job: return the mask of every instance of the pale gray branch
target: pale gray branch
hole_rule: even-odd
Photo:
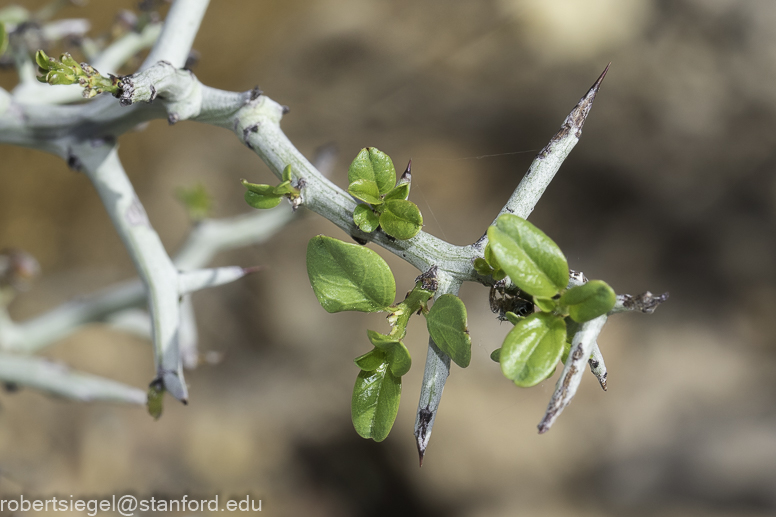
[[[53,395],[87,402],[94,401],[117,402],[141,405],[146,404],[146,395],[145,391],[111,380],[88,374],[73,371],[63,365],[41,358],[0,353],[0,382],[36,389]]]
[[[563,410],[569,403],[575,394],[584,372],[584,365],[590,357],[597,338],[601,331],[607,319],[606,314],[582,324],[574,336],[568,357],[544,417],[538,426],[539,434],[547,432]]]
[[[210,0],[175,0],[169,10],[161,34],[141,67],[141,71],[160,61],[167,61],[177,68],[182,68],[185,64]]]

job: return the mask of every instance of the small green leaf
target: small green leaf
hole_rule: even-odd
[[[392,374],[387,362],[385,362],[373,371],[360,371],[355,384],[352,398],[351,411],[352,419],[355,429],[360,436],[380,442],[388,436],[397,415],[401,392],[401,379]]]
[[[385,353],[381,350],[374,348],[372,350],[354,360],[361,370],[366,371],[372,371],[378,368],[385,360]]]
[[[505,317],[508,321],[514,325],[516,325],[523,319],[515,313],[510,311],[506,311],[508,312],[505,312]]]
[[[520,321],[507,335],[501,349],[500,360],[502,371],[507,378],[514,381],[517,386],[528,387],[538,384],[552,372],[561,356],[566,338],[566,327],[563,318],[546,313],[534,313]]]
[[[404,240],[414,237],[420,230],[423,224],[423,218],[417,206],[413,202],[402,200],[392,200],[386,202],[384,209],[379,219],[380,225],[385,233],[397,239]]]
[[[199,183],[188,188],[182,187],[176,190],[176,197],[184,206],[191,220],[196,221],[200,221],[206,218],[211,214],[213,206],[213,200],[206,188],[203,184]]]
[[[273,189],[274,194],[282,196],[289,194],[297,194],[300,192],[296,188],[292,186],[289,180],[285,180]]]
[[[616,302],[616,294],[607,283],[600,280],[592,280],[582,285],[571,288],[562,295],[559,301],[561,305],[568,305],[569,315],[576,322],[585,322],[607,313],[613,308]]]
[[[37,64],[42,71],[48,71],[50,67],[49,57],[45,53],[43,50],[38,50],[35,56],[35,60]]]
[[[490,276],[493,270],[488,263],[484,258],[476,258],[473,263],[473,266],[476,272],[484,276]]]
[[[311,284],[318,300],[327,312],[353,311],[376,312],[384,310],[393,303],[396,291],[395,281],[389,267],[377,253],[365,247],[346,243],[330,237],[316,236],[309,241],[307,251],[307,268]]]
[[[542,311],[547,312],[553,312],[557,309],[558,305],[557,301],[553,299],[549,298],[534,297],[534,304],[538,306]]]
[[[384,153],[373,147],[362,149],[350,165],[348,173],[348,180],[350,185],[359,180],[366,180],[375,184],[378,189],[378,197],[387,193],[393,189],[396,182],[396,174],[394,166],[390,158]],[[362,198],[358,198],[363,200],[371,203],[371,201]],[[356,197],[354,193],[350,193]]]
[[[496,224],[488,229],[489,245],[500,266],[517,286],[523,291],[536,297],[551,298],[568,285],[569,276],[568,265],[563,254],[556,244],[540,230],[526,220],[511,214],[504,214],[498,219]]]
[[[362,204],[358,204],[354,210],[353,218],[356,225],[365,233],[371,233],[376,230],[379,225],[379,218],[368,205]]]
[[[291,168],[291,164],[287,165],[286,166],[282,172],[282,181],[291,181],[292,177]]]
[[[147,409],[149,414],[156,420],[158,420],[162,413],[163,407],[163,399],[165,391],[163,383],[160,379],[155,379],[149,386],[147,397]]]
[[[434,303],[426,317],[429,334],[439,348],[448,355],[459,366],[464,368],[469,365],[471,357],[471,341],[467,327],[467,315],[465,305],[458,297],[451,294],[446,294],[439,297]]]
[[[376,182],[366,179],[360,179],[352,182],[348,188],[348,192],[355,198],[373,205],[378,205],[382,203],[382,201]]]
[[[496,348],[490,355],[491,360],[492,360],[497,363],[501,362],[500,361],[500,356],[501,348]]]
[[[405,200],[408,198],[410,190],[410,183],[401,183],[385,195],[384,199],[385,201],[394,200]]]
[[[260,194],[252,190],[246,191],[244,198],[247,203],[254,208],[259,209],[268,209],[276,207],[282,201],[282,196],[274,194],[274,188],[268,185],[264,185],[268,188],[266,194]]]
[[[384,351],[392,372],[394,376],[401,377],[407,373],[411,367],[411,357],[405,345],[399,340],[387,335],[370,330],[367,331],[371,343],[378,349]]]
[[[567,362],[568,356],[570,352],[571,346],[571,342],[567,340],[564,344],[563,349],[563,353],[562,353],[560,361],[565,364]]]
[[[8,35],[5,29],[4,23],[0,22],[0,54],[4,53],[7,47],[8,43]]]
[[[489,241],[485,249],[484,254],[484,259],[492,268],[496,270],[501,269],[497,259],[493,253],[492,247]]]

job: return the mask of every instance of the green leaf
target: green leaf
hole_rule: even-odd
[[[370,438],[378,442],[382,441],[388,436],[397,415],[401,392],[401,379],[392,374],[386,361],[376,369],[372,371],[361,371],[358,376],[354,388],[351,406],[351,412],[353,424],[358,434],[365,438]]]
[[[471,341],[467,327],[467,315],[465,305],[456,295],[446,294],[439,297],[434,303],[426,317],[429,334],[439,348],[453,359],[457,365],[464,368],[469,365],[471,357]]]
[[[500,362],[500,356],[501,348],[496,348],[490,355],[491,360],[498,363]]]
[[[516,325],[523,319],[515,313],[510,311],[506,311],[508,312],[505,312],[505,317],[508,321],[514,325]]]
[[[423,224],[423,218],[417,206],[413,202],[402,200],[392,200],[386,202],[382,213],[379,219],[380,225],[385,233],[397,239],[404,240],[414,237],[420,230]]]
[[[511,214],[504,214],[498,219],[496,224],[488,229],[489,245],[500,266],[517,286],[523,291],[536,297],[551,298],[567,286],[569,278],[568,264],[563,254],[556,244],[540,230],[526,220]]]
[[[374,348],[372,350],[354,360],[361,370],[366,371],[373,371],[386,361],[385,354],[382,350]]]
[[[534,302],[542,311],[547,312],[552,312],[556,310],[558,306],[557,301],[549,298],[534,297]]]
[[[567,340],[564,344],[563,349],[563,350],[560,361],[565,364],[568,358],[568,356],[570,352],[571,346],[571,342]]]
[[[561,305],[568,305],[569,315],[576,322],[585,322],[607,313],[613,308],[616,302],[616,294],[609,285],[600,280],[592,280],[582,285],[571,288],[562,295],[559,301]]]
[[[285,180],[273,189],[274,194],[282,196],[289,194],[297,194],[300,192],[296,188],[292,186],[289,180]]]
[[[307,266],[309,278],[317,299],[327,312],[354,311],[375,312],[384,310],[393,303],[396,291],[395,281],[389,267],[377,253],[365,247],[347,243],[325,236],[316,236],[309,241],[307,251]]]
[[[362,149],[350,165],[348,173],[348,180],[350,185],[359,180],[366,180],[375,184],[378,189],[378,196],[386,194],[393,189],[396,182],[396,174],[394,166],[390,158],[384,153],[373,147]],[[365,199],[363,201],[371,202]]]
[[[410,183],[401,183],[385,195],[384,199],[385,201],[394,200],[405,200],[408,198],[410,190]]]
[[[4,53],[7,47],[8,43],[8,35],[5,29],[5,25],[0,21],[0,54]]]
[[[282,181],[291,181],[292,177],[291,168],[291,164],[287,165],[286,166],[282,172]]]
[[[35,60],[37,64],[42,71],[48,71],[50,66],[49,58],[43,50],[38,50],[35,56]]]
[[[377,185],[374,181],[366,179],[361,179],[351,182],[348,188],[348,192],[355,198],[373,205],[378,205],[383,202],[380,196],[379,190]]]
[[[406,374],[411,368],[411,357],[405,345],[399,340],[387,335],[370,330],[367,331],[371,343],[378,349],[384,351],[387,360],[394,376],[400,377]]]
[[[379,218],[368,205],[362,204],[358,204],[354,210],[353,218],[356,225],[365,233],[371,233],[376,230],[379,225]]]
[[[276,207],[282,201],[282,196],[276,195],[274,192],[274,187],[267,185],[262,185],[268,188],[265,194],[260,194],[252,190],[246,191],[244,198],[247,203],[254,208],[259,209],[268,209]]]
[[[490,276],[493,270],[488,263],[484,258],[476,258],[473,263],[473,266],[476,272],[484,276]]]
[[[176,196],[186,209],[191,220],[195,221],[199,221],[206,218],[211,214],[213,206],[213,200],[206,188],[203,184],[199,183],[188,188],[182,187],[176,190]]]
[[[529,387],[539,383],[552,373],[563,352],[563,348],[566,340],[566,327],[563,318],[546,313],[534,313],[520,321],[507,335],[501,349],[500,362],[503,374],[517,385],[523,387]]]
[[[163,383],[160,379],[155,379],[149,386],[147,397],[147,404],[146,402],[148,413],[156,420],[158,420],[162,413],[163,407],[163,399],[165,391]]]

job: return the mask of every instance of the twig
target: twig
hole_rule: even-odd
[[[604,360],[597,342],[595,342],[590,356],[588,361],[591,371],[597,378],[603,390],[607,392],[607,380],[608,374]]]
[[[178,68],[182,68],[185,64],[203,17],[208,6],[210,0],[175,0],[169,10],[161,33],[154,46],[141,66],[140,71],[148,68],[160,61],[166,61]]]
[[[146,395],[145,391],[107,379],[84,373],[75,372],[60,364],[54,363],[45,359],[4,353],[0,353],[0,382],[22,385],[55,395],[87,402],[92,401],[99,401],[118,402],[143,405],[146,401]]]
[[[547,432],[554,422],[571,400],[575,394],[584,372],[584,365],[590,357],[594,345],[607,319],[606,314],[582,324],[579,330],[573,338],[571,350],[544,417],[538,426],[540,434]]]

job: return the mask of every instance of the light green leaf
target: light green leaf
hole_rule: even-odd
[[[370,312],[382,311],[393,303],[396,291],[395,281],[389,267],[377,253],[365,247],[347,243],[325,236],[316,236],[309,241],[307,251],[307,268],[311,284],[318,300],[327,312],[353,311]]]
[[[506,311],[508,312],[505,312],[505,317],[508,321],[514,325],[516,325],[523,319],[515,313],[510,311]]]
[[[373,205],[378,205],[383,202],[380,196],[377,184],[374,181],[366,179],[360,179],[352,182],[348,188],[348,192],[355,198]]]
[[[471,341],[467,327],[467,315],[465,305],[458,297],[451,294],[446,294],[439,297],[434,303],[426,317],[429,334],[439,348],[448,355],[459,366],[464,368],[469,365],[471,357]]]
[[[616,294],[609,285],[600,280],[592,280],[582,285],[571,288],[562,295],[559,301],[561,305],[568,306],[569,316],[576,322],[585,322],[607,313],[613,308],[616,302]]]
[[[48,71],[50,66],[49,58],[43,50],[38,50],[35,56],[35,60],[37,64],[42,71]]]
[[[254,208],[261,209],[268,209],[276,207],[282,201],[282,196],[275,193],[275,188],[269,185],[257,184],[253,184],[243,180],[243,184],[247,189],[247,190],[244,196],[247,203]]]
[[[297,194],[300,192],[296,188],[292,186],[289,180],[285,180],[273,189],[274,194],[282,196],[289,194]]]
[[[488,229],[489,245],[500,266],[517,286],[526,293],[539,297],[551,298],[567,286],[569,278],[568,264],[563,254],[556,244],[540,230],[526,220],[511,214],[504,214],[498,219],[496,224]]]
[[[358,434],[365,438],[370,438],[378,442],[382,441],[388,436],[397,415],[401,392],[401,379],[392,374],[386,361],[376,369],[369,372],[361,371],[358,376],[354,388],[351,406],[351,412],[353,424]]]
[[[555,311],[558,305],[556,301],[550,298],[534,297],[534,301],[535,305],[539,307],[542,311],[547,312],[551,312]]]
[[[484,258],[476,258],[473,263],[473,266],[476,272],[484,276],[489,276],[493,271],[493,270],[488,263]]]
[[[157,379],[150,384],[147,395],[147,404],[146,402],[148,413],[156,420],[160,419],[163,409],[163,401],[165,390],[161,380]]]
[[[381,350],[374,348],[372,350],[354,360],[361,370],[366,371],[372,371],[378,368],[386,360],[385,353]]]
[[[500,356],[501,348],[496,348],[490,355],[491,360],[498,363],[500,362]]]
[[[291,168],[291,164],[287,165],[286,166],[282,172],[282,181],[291,181],[292,177]]]
[[[404,240],[414,237],[420,230],[423,224],[423,218],[417,206],[413,202],[402,200],[392,200],[386,202],[382,213],[379,220],[380,225],[385,233],[397,239]]]
[[[385,195],[384,199],[385,201],[394,200],[405,200],[408,198],[410,190],[410,183],[401,183]]]
[[[367,180],[376,184],[378,188],[378,196],[386,194],[393,189],[396,182],[396,174],[394,166],[390,158],[384,153],[373,147],[362,149],[349,167],[348,176],[348,180],[350,185],[359,180]],[[365,199],[363,201],[371,202]]]
[[[376,230],[379,225],[379,218],[368,205],[362,204],[358,204],[354,210],[353,218],[356,225],[365,233],[371,233]]]
[[[8,43],[8,35],[5,29],[5,25],[0,21],[0,54],[4,53],[7,47]]]
[[[563,352],[563,348],[566,340],[566,327],[563,318],[546,313],[534,313],[520,321],[507,335],[501,349],[500,360],[502,371],[507,378],[514,381],[517,386],[528,387],[541,383],[554,369]]]
[[[387,360],[394,376],[401,377],[407,373],[411,367],[411,357],[406,347],[401,340],[393,338],[391,336],[368,330],[367,332],[371,343],[378,349],[384,351]]]

